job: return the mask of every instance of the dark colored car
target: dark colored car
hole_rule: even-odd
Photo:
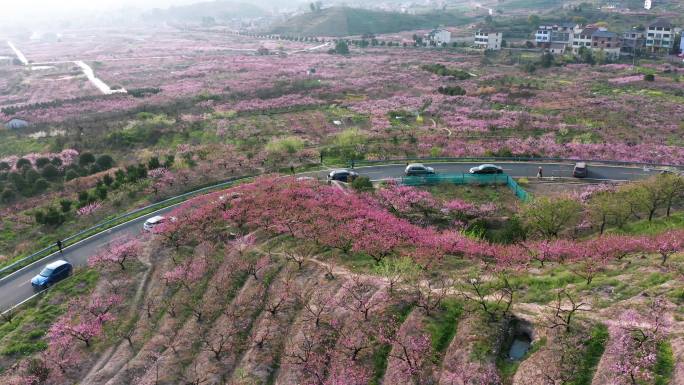
[[[427,175],[434,174],[435,172],[433,168],[431,167],[426,166],[420,163],[414,163],[407,165],[407,166],[405,170],[405,175],[409,176],[416,175]]]
[[[327,181],[332,181],[351,182],[359,176],[356,172],[344,169],[337,169],[339,170],[334,170],[329,173],[327,177]]]
[[[585,162],[579,162],[575,164],[573,171],[573,177],[580,178],[584,178],[588,176],[588,170],[587,166]]]
[[[49,264],[37,275],[31,279],[31,283],[34,289],[39,290],[45,289],[50,286],[68,277],[72,271],[72,265],[68,262],[63,260],[59,260]]]
[[[503,173],[503,169],[500,167],[493,164],[482,164],[482,165],[475,167],[472,168],[468,171],[472,174],[498,174]]]

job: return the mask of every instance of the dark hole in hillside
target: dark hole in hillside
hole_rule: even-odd
[[[528,333],[519,333],[514,335],[508,354],[508,358],[515,361],[520,360],[525,356],[530,348],[532,341]]]

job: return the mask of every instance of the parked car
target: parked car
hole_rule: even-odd
[[[588,176],[588,170],[587,166],[585,162],[580,162],[576,163],[573,169],[573,177],[580,178],[584,178]]]
[[[503,169],[500,167],[493,164],[482,164],[482,165],[474,167],[473,167],[468,171],[472,174],[498,174],[503,173]]]
[[[405,175],[409,176],[418,175],[427,175],[434,174],[435,172],[433,168],[431,167],[426,166],[420,163],[411,163],[413,164],[408,164],[406,168],[405,169]]]
[[[148,232],[152,231],[155,227],[165,222],[169,218],[162,216],[155,216],[146,220],[143,225],[143,230]],[[170,218],[171,222],[176,220],[175,216]]]
[[[37,275],[31,279],[31,284],[35,290],[42,290],[68,277],[72,271],[72,265],[68,262],[64,260],[58,260],[49,264]]]
[[[332,181],[351,182],[359,176],[356,172],[345,169],[338,169],[330,172],[327,177],[327,181]]]

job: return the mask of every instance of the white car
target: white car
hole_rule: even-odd
[[[160,224],[164,223],[167,219],[166,217],[162,216],[155,216],[150,218],[145,221],[143,226],[143,230],[149,232],[153,230],[154,228]],[[171,221],[176,220],[172,216]]]

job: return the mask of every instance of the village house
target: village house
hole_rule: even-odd
[[[500,50],[502,46],[503,41],[501,32],[497,32],[485,30],[477,30],[474,35],[474,43],[475,47],[480,49],[487,50]]]
[[[645,46],[646,38],[645,29],[636,27],[624,32],[622,36],[621,52],[627,54],[632,54],[637,53],[643,50]]]
[[[550,48],[552,43],[559,43],[567,45],[572,43],[573,35],[580,30],[580,26],[575,23],[560,23],[562,24],[544,25],[540,25],[535,34],[535,42],[537,47]]]
[[[619,56],[620,52],[620,40],[618,34],[613,32],[602,30],[598,30],[592,34],[592,47],[591,47],[593,51],[602,51],[606,53],[606,55],[614,57]]]
[[[600,29],[593,27],[586,27],[574,35],[572,43],[572,52],[577,53],[583,47],[590,49],[592,45],[592,35]]]
[[[673,48],[675,36],[674,26],[669,22],[664,20],[660,20],[649,25],[646,34],[646,38],[645,47],[651,52],[668,53]]]
[[[431,44],[436,45],[449,44],[451,41],[451,32],[445,29],[435,29],[426,35],[426,40]]]

